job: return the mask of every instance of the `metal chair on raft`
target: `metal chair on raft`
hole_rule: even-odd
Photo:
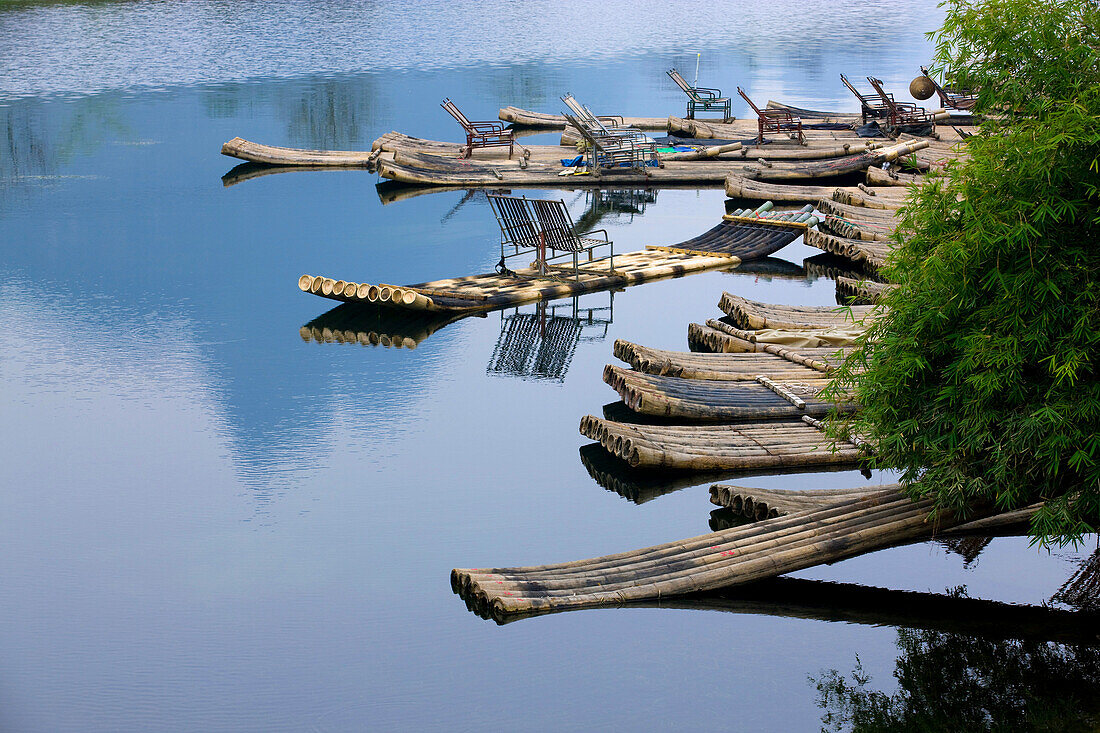
[[[563,200],[532,199],[489,193],[487,197],[499,225],[501,236],[501,258],[496,268],[503,274],[517,274],[506,266],[507,260],[520,256],[529,257],[523,250],[534,249],[536,253],[534,266],[540,277],[557,278],[556,273],[572,273],[573,279],[580,280],[580,254],[587,254],[586,264],[608,261],[607,274],[614,274],[614,249],[607,231],[602,229],[578,233]],[[609,255],[596,257],[595,251],[603,246],[609,248]],[[553,263],[571,259],[571,267]]]
[[[796,136],[799,144],[804,144],[805,140],[801,119],[788,110],[776,109],[761,109],[756,106],[741,87],[737,87],[737,92],[749,105],[756,113],[758,117],[758,135],[755,141],[759,144],[763,142],[765,131],[773,131],[777,133],[788,133],[793,140]]]
[[[462,151],[462,157],[470,159],[473,148],[481,147],[507,146],[509,150],[509,160],[512,156],[515,142],[513,129],[505,129],[503,121],[470,121],[449,98],[445,98],[441,106],[456,119],[463,128],[466,134],[466,144]],[[524,157],[529,157],[530,152],[525,150]]]
[[[611,116],[597,117],[586,105],[580,104],[570,92],[560,98],[570,109],[575,117],[595,136],[625,136],[643,142],[652,142],[651,137],[636,129],[625,125],[622,116]]]
[[[582,121],[570,114],[565,113],[566,120],[577,129],[586,144],[585,156],[587,166],[594,176],[598,176],[601,168],[623,168],[638,169],[646,174],[646,168],[653,165],[661,166],[655,142],[647,138],[643,140],[627,135],[606,134],[591,129]]]
[[[869,120],[887,119],[889,115],[889,110],[877,93],[868,95],[862,95],[850,82],[843,73],[839,75],[843,83],[861,103],[861,112],[863,124],[867,124]]]
[[[683,90],[688,97],[686,119],[694,119],[695,111],[699,110],[706,111],[714,109],[722,109],[724,121],[731,119],[731,98],[722,97],[722,90],[714,88],[697,87],[689,85],[676,68],[672,68],[665,73]]]
[[[914,79],[910,86],[910,93],[917,99],[926,99],[931,96],[931,92],[925,94],[925,85],[929,86],[938,96],[943,107],[964,111],[970,111],[977,104],[978,94],[970,90],[957,90],[953,88],[943,88],[929,73],[927,67],[920,66],[921,76]],[[919,84],[920,88],[916,88]]]
[[[892,127],[897,127],[901,125],[935,125],[936,115],[915,104],[895,101],[892,94],[885,93],[881,80],[868,75],[867,80],[881,99],[883,104],[888,110],[887,124]]]

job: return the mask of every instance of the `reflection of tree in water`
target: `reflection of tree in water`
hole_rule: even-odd
[[[61,174],[63,166],[78,156],[91,154],[108,140],[131,140],[134,133],[123,118],[117,103],[107,96],[101,95],[69,103],[20,100],[0,107],[0,191],[18,191],[40,186]],[[0,196],[0,212],[12,203],[11,198]]]
[[[288,94],[277,100],[278,115],[287,121],[288,134],[294,145],[303,145],[318,149],[358,149],[372,135],[369,131],[374,121],[373,113],[377,91],[369,76],[361,76],[353,79],[328,81],[309,85],[304,89],[296,85],[287,87]]]
[[[1069,644],[1031,640],[995,639],[936,630],[918,630],[899,628],[897,643],[900,652],[894,673],[899,689],[892,695],[869,689],[870,678],[857,660],[850,679],[831,669],[814,680],[818,691],[818,705],[826,711],[822,718],[823,730],[849,731],[1007,731],[1030,730],[1069,731],[1094,730],[1100,723],[1100,645]],[[959,588],[953,594],[963,598],[966,592]]]

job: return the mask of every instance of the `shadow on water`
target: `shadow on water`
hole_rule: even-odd
[[[811,679],[817,690],[817,706],[823,709],[822,730],[845,731],[1004,731],[1029,730],[1062,731],[1095,730],[1100,718],[1100,656],[1095,613],[1059,611],[1043,607],[1006,605],[969,599],[962,588],[940,598],[943,609],[949,612],[948,623],[928,623],[927,616],[900,624],[896,642],[899,653],[893,674],[899,689],[891,695],[869,688],[871,679],[857,659],[849,678],[832,668]],[[922,613],[923,599],[917,599],[916,615]]]

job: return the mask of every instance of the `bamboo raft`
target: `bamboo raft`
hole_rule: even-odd
[[[614,365],[606,365],[603,374],[604,381],[618,392],[623,402],[634,411],[650,415],[665,416],[691,421],[726,422],[746,420],[797,419],[803,416],[822,417],[835,411],[850,412],[856,409],[855,403],[847,402],[838,405],[817,396],[831,381],[826,375],[790,380],[775,380],[759,374],[753,381],[705,380],[653,375],[625,369]]]
[[[884,266],[894,247],[891,241],[852,239],[816,230],[809,230],[804,238],[805,244],[865,266],[874,272]]]
[[[843,349],[854,345],[862,330],[832,329],[809,329],[801,331],[767,330],[746,331],[730,324],[727,319],[708,319],[705,325],[692,323],[688,327],[688,341],[690,350],[705,353],[724,353],[757,352],[777,353],[781,350],[794,350],[797,354],[818,359],[827,359],[831,354],[843,359]]]
[[[872,280],[843,277],[836,277],[836,286],[837,294],[851,302],[857,302],[871,304],[878,302],[882,297],[897,286],[893,284],[878,282]]]
[[[876,318],[879,312],[872,306],[833,307],[829,306],[795,306],[766,304],[724,292],[721,297],[718,306],[731,320],[734,325],[745,330],[770,329],[795,330],[847,327]]]
[[[584,436],[599,443],[605,451],[633,468],[685,471],[733,471],[857,465],[863,456],[860,446],[853,442],[836,442],[825,435],[817,421],[792,419],[775,422],[754,422],[714,425],[649,425],[611,421],[588,415],[581,419],[580,431]]]
[[[579,279],[569,279],[573,268],[558,268],[550,278],[531,268],[520,269],[512,275],[493,273],[445,279],[405,286],[362,283],[309,275],[301,275],[297,284],[301,291],[342,302],[375,304],[382,307],[434,312],[469,314],[499,309],[521,304],[625,287],[660,279],[678,277],[699,272],[736,267],[742,260],[767,256],[792,242],[806,231],[810,222],[783,221],[726,215],[720,223],[703,234],[672,246],[649,246],[645,250],[614,256],[614,273],[609,272],[607,261],[579,264]]]
[[[347,167],[370,167],[372,152],[352,151],[310,150],[271,146],[253,142],[236,137],[222,145],[221,154],[250,162],[276,166]]]
[[[499,119],[518,127],[561,129],[567,126],[567,121],[563,115],[536,112],[510,106],[499,109]],[[642,130],[665,130],[667,126],[667,117],[626,117],[615,115],[599,115],[601,120],[613,119],[620,125]]]
[[[732,172],[727,175],[724,185],[727,196],[734,199],[811,202],[827,198],[848,202],[869,201],[866,205],[878,208],[897,208],[904,204],[908,191],[895,187],[843,186],[839,187],[778,183],[749,178],[737,172]]]
[[[635,504],[643,504],[682,489],[719,481],[741,480],[759,475],[773,475],[776,469],[772,468],[701,471],[670,469],[659,469],[648,467],[634,468],[611,454],[600,443],[589,443],[578,449],[582,464],[589,475],[599,486]],[[786,466],[782,468],[784,475],[812,472],[816,473],[849,470],[851,466],[839,465],[826,465]]]
[[[927,147],[929,143],[923,140],[903,143],[854,155],[843,156],[830,159],[792,162],[762,160],[754,164],[745,165],[730,172],[749,179],[767,181],[777,181],[832,178],[854,173],[885,162],[893,161]]]
[[[778,348],[773,352],[712,353],[680,352],[657,349],[618,339],[613,348],[615,357],[629,364],[636,372],[661,376],[718,381],[754,381],[762,375],[774,380],[798,380],[807,378],[816,379],[833,371],[837,352],[828,355],[825,360],[814,359],[788,349]]]
[[[520,613],[581,609],[661,599],[670,596],[709,591],[761,580],[889,547],[931,537],[964,521],[941,513],[934,524],[929,519],[931,501],[913,501],[902,490],[894,488],[836,503],[822,509],[810,509],[740,527],[642,549],[586,560],[533,567],[457,569],[451,571],[452,588],[482,613],[499,618]],[[976,519],[994,513],[988,510],[978,510]]]

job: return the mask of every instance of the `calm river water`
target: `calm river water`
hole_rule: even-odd
[[[581,461],[578,420],[616,397],[599,377],[615,338],[685,350],[687,323],[716,316],[722,290],[783,304],[834,304],[834,286],[799,242],[782,251],[768,272],[715,273],[584,298],[579,305],[592,322],[564,321],[544,363],[502,337],[515,313],[457,321],[408,348],[303,341],[299,330],[330,308],[295,288],[302,272],[398,284],[486,270],[497,261],[497,229],[483,194],[452,191],[397,199],[366,171],[289,172],[241,181],[218,147],[233,136],[293,147],[363,149],[387,130],[456,141],[460,130],[437,104],[448,95],[473,117],[491,120],[505,104],[553,112],[567,90],[599,111],[651,116],[683,113],[684,99],[663,72],[673,64],[702,84],[816,108],[854,109],[837,75],[877,75],[901,93],[932,51],[923,34],[940,22],[934,3],[760,2],[681,6],[647,2],[191,2],[7,2],[0,9],[0,538],[0,729],[18,731],[668,730],[815,730],[823,724],[814,680],[861,665],[876,690],[922,696],[896,665],[932,664],[940,687],[966,686],[989,659],[1036,678],[1082,683],[1072,646],[1042,669],[1013,642],[960,635],[950,622],[972,614],[962,604],[900,622],[885,609],[915,607],[896,593],[869,600],[811,582],[792,600],[705,610],[636,608],[561,614],[499,626],[470,614],[448,586],[450,568],[554,562],[615,552],[709,531],[708,484],[626,498],[596,484]],[[799,573],[798,577],[941,594],[964,585],[969,596],[1015,604],[1047,602],[1092,552],[1030,549],[1025,538],[1001,538],[979,554],[928,542]],[[712,227],[724,210],[721,190],[667,190],[638,195],[554,191],[578,218],[609,229],[619,251],[681,241]],[[857,472],[741,478],[749,486],[830,487],[869,483]],[[931,626],[920,639],[894,625],[923,619]]]

